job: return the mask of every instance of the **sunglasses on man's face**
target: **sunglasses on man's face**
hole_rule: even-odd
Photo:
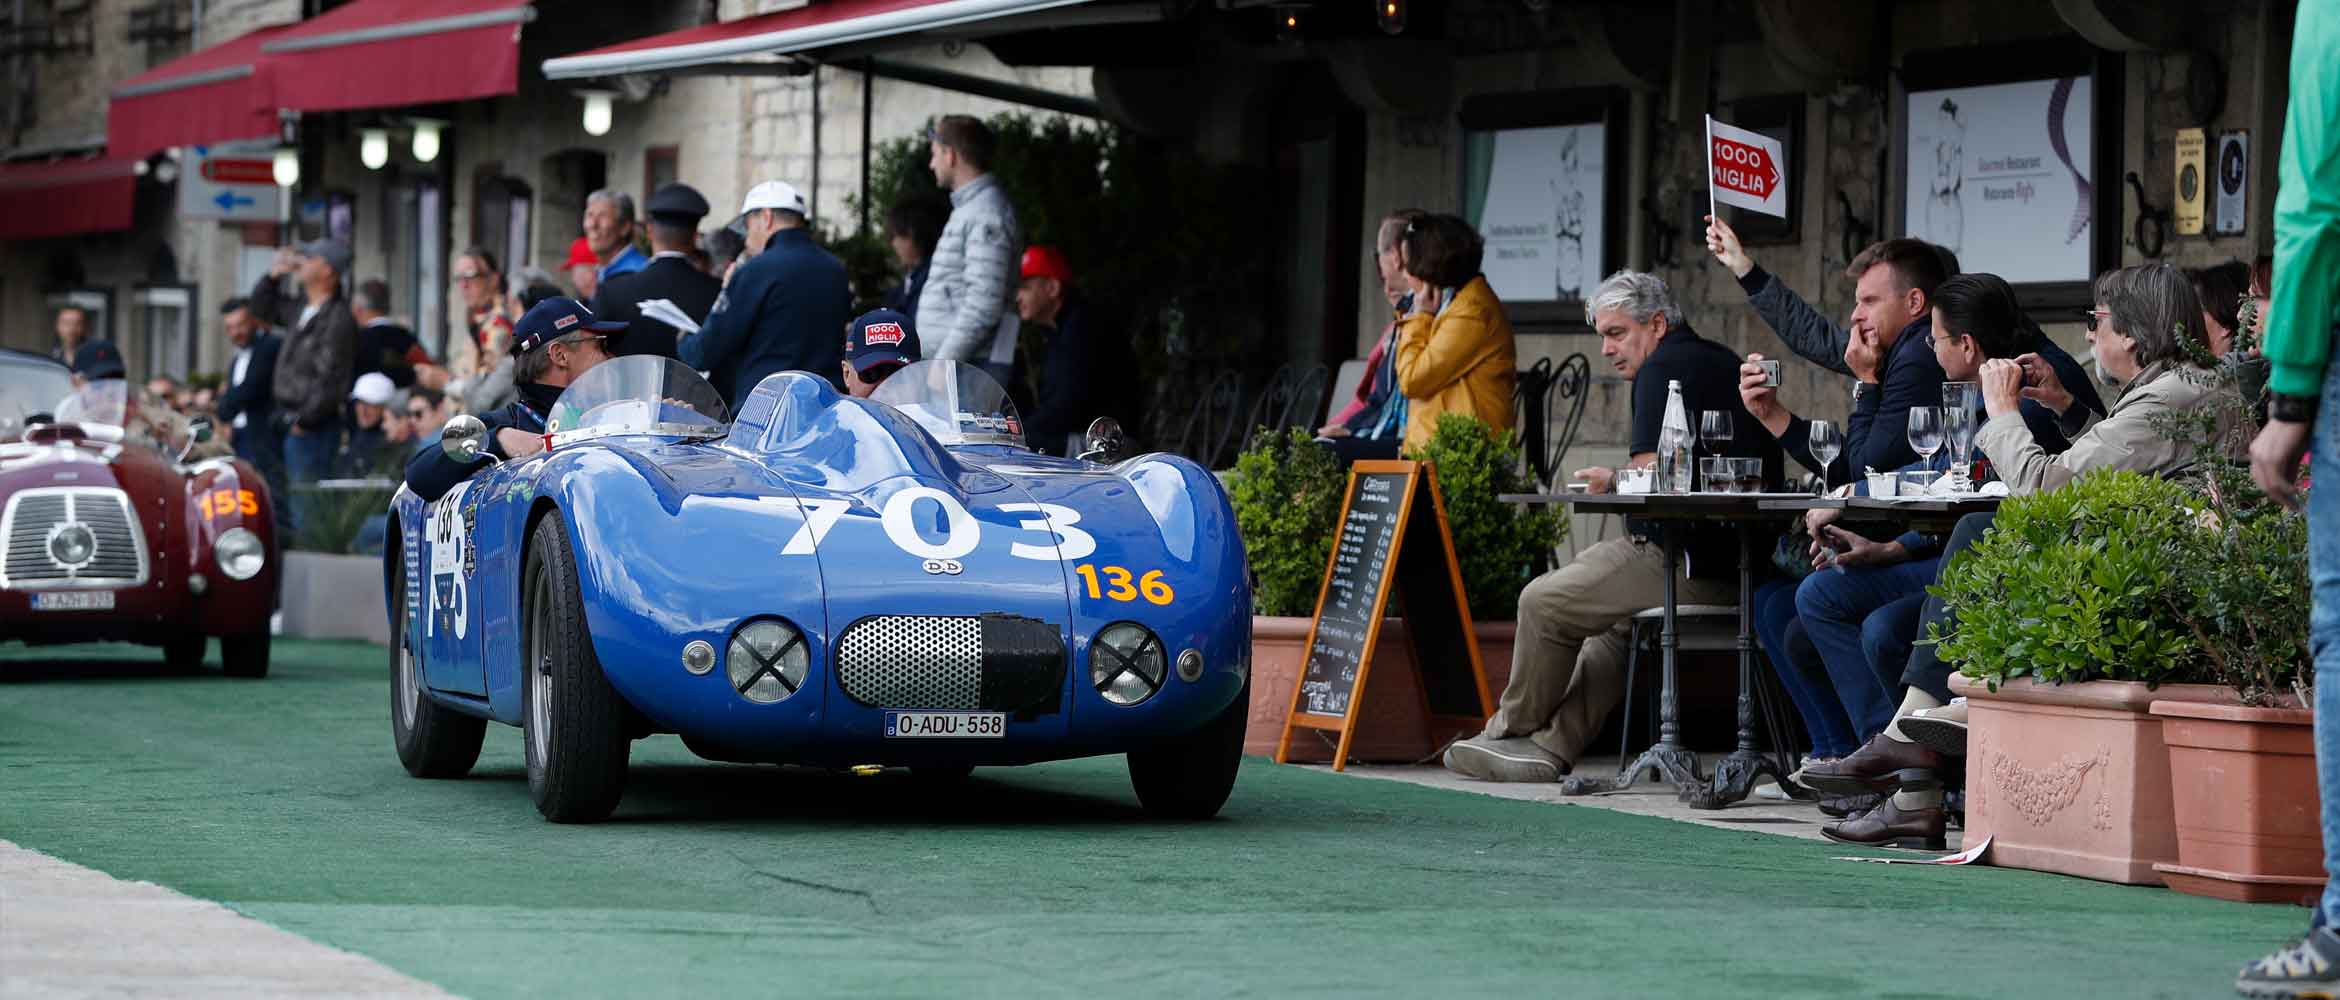
[[[429,415],[429,410],[422,408],[411,408],[406,411],[407,416],[412,419],[419,420],[427,419]]]
[[[2099,330],[2100,324],[2109,320],[2110,310],[2089,309],[2082,311],[2086,328],[2090,332],[2095,332]]]

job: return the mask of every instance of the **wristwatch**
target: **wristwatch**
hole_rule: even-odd
[[[2296,423],[2313,423],[2320,403],[2319,397],[2310,395],[2294,395],[2282,393],[2271,393],[2270,416],[2273,420]]]

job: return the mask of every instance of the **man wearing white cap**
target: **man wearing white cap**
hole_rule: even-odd
[[[388,375],[376,371],[363,373],[355,379],[350,396],[351,420],[335,466],[338,473],[344,477],[359,478],[372,476],[382,469],[386,447],[385,417],[397,389]]]
[[[810,211],[800,192],[783,181],[766,181],[749,190],[738,224],[744,226],[748,255],[735,264],[701,329],[678,340],[675,355],[688,366],[710,373],[713,385],[734,408],[765,376],[784,370],[806,371],[838,383],[841,362],[841,332],[851,317],[851,298],[843,262],[814,243],[806,226]]]

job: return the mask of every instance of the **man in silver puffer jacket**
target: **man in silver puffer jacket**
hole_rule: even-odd
[[[985,366],[1005,384],[1013,364],[1017,330],[1016,313],[1008,308],[1016,289],[1023,238],[1013,205],[989,169],[996,139],[990,129],[972,116],[954,115],[943,117],[930,132],[930,166],[939,184],[950,192],[952,210],[935,250],[914,320],[923,358],[947,359]]]

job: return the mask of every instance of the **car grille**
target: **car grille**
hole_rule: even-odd
[[[133,586],[146,582],[147,560],[142,537],[135,524],[127,494],[112,489],[42,488],[21,491],[11,497],[0,517],[0,535],[6,538],[5,556],[0,558],[0,589],[55,589]],[[51,539],[58,531],[83,528],[96,543],[88,560],[75,566],[60,562],[52,552]]]
[[[1059,627],[1037,620],[1002,613],[970,617],[916,616],[876,616],[859,620],[845,629],[836,646],[837,677],[845,694],[863,705],[888,708],[982,710],[1038,714],[1054,713],[1061,701],[1066,655]]]

